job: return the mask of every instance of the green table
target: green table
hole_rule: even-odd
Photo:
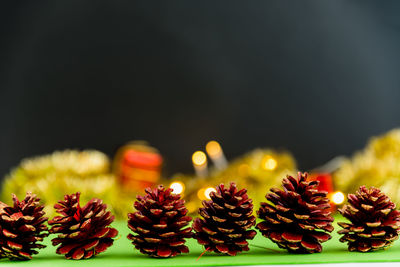
[[[137,252],[126,237],[129,231],[125,222],[120,221],[113,224],[120,232],[120,238],[105,252],[91,259],[78,261],[64,259],[64,256],[55,254],[55,247],[51,246],[50,242],[51,236],[46,239],[47,248],[43,249],[30,261],[18,262],[10,261],[6,259],[0,260],[0,266],[21,266],[32,267],[39,266],[44,267],[83,266],[87,267],[94,266],[98,267],[137,266],[211,266],[236,265],[289,264],[314,263],[369,262],[391,262],[400,261],[400,241],[396,242],[390,249],[368,253],[348,252],[346,245],[338,241],[339,235],[336,234],[337,226],[332,239],[323,244],[323,252],[318,254],[304,255],[292,254],[280,249],[273,243],[258,233],[254,240],[250,240],[250,251],[238,255],[234,257],[226,256],[213,253],[205,253],[197,262],[196,260],[203,251],[202,246],[198,245],[194,239],[188,241],[188,245],[190,249],[190,253],[181,255],[174,258],[162,259],[155,259],[141,254]]]

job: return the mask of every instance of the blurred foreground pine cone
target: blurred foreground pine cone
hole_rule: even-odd
[[[31,254],[35,254],[39,253],[36,249],[47,247],[44,245],[36,243],[41,240],[48,235],[47,231],[48,229],[45,223],[47,219],[44,215],[43,206],[39,204],[39,199],[33,194],[27,193],[25,198],[21,202],[13,193],[13,206],[10,206],[0,201],[0,258],[8,258],[14,260],[28,260],[32,258]]]
[[[210,192],[211,201],[203,201],[203,208],[199,208],[199,212],[202,217],[194,219],[193,227],[196,232],[195,237],[200,245],[204,245],[207,251],[213,251],[219,253],[227,254],[233,256],[240,252],[249,250],[247,239],[253,239],[256,234],[256,230],[249,230],[255,223],[256,218],[252,215],[253,209],[252,199],[248,198],[247,189],[238,190],[235,183],[231,183],[227,189],[223,183],[216,187],[216,192]]]
[[[80,192],[70,195],[65,195],[64,201],[60,201],[53,206],[61,216],[57,216],[49,221],[49,225],[53,225],[49,232],[58,234],[57,238],[52,239],[52,243],[55,247],[60,244],[56,251],[59,254],[64,254],[67,259],[86,259],[105,251],[109,247],[113,244],[113,238],[119,233],[116,229],[109,226],[114,219],[114,217],[111,212],[106,210],[107,206],[99,199],[92,199],[81,209],[79,202]]]
[[[149,188],[145,189],[146,196],[138,196],[134,204],[137,211],[133,213],[128,213],[128,226],[135,234],[128,234],[128,239],[132,240],[132,244],[143,254],[147,254],[153,257],[159,257],[164,258],[169,257],[173,257],[181,253],[187,253],[189,250],[185,243],[185,238],[190,238],[192,235],[192,227],[183,228],[188,225],[192,218],[186,215],[188,211],[184,205],[184,201],[179,194],[173,194],[171,188],[164,188],[161,184],[157,188],[153,189]]]
[[[348,194],[348,200],[349,204],[343,206],[339,211],[342,215],[350,221],[350,223],[340,222],[338,223],[343,229],[337,233],[345,235],[339,240],[342,242],[347,242],[349,251],[354,251],[367,252],[385,248],[391,245],[398,237],[400,225],[400,213],[396,208],[395,204],[382,192],[378,189],[373,187],[369,188],[361,186],[355,194]]]
[[[257,213],[260,219],[265,220],[256,226],[262,233],[266,237],[270,239],[280,247],[286,249],[290,252],[301,253],[313,253],[322,251],[321,243],[331,239],[331,235],[325,232],[332,232],[333,228],[332,224],[333,220],[331,216],[329,200],[326,196],[327,192],[317,191],[318,181],[307,181],[307,173],[299,173],[297,178],[288,175],[282,182],[284,190],[272,188],[266,197],[273,204],[265,203],[261,203],[261,206]]]

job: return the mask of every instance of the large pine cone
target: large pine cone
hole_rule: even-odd
[[[233,256],[240,252],[249,250],[247,239],[253,239],[256,234],[256,230],[249,230],[255,223],[255,216],[252,215],[253,209],[252,200],[248,197],[246,188],[238,191],[235,183],[231,183],[229,188],[225,188],[224,183],[216,187],[216,192],[211,192],[210,195],[211,200],[202,202],[204,207],[199,209],[199,213],[203,218],[197,218],[194,220],[193,227],[196,232],[195,237],[200,245],[204,245],[207,251],[212,251],[227,254]]]
[[[0,201],[0,258],[7,258],[15,260],[28,260],[32,258],[31,255],[39,253],[36,249],[47,247],[44,245],[36,243],[41,240],[48,235],[47,231],[48,229],[45,223],[48,219],[44,215],[43,206],[39,204],[39,199],[33,194],[27,193],[25,198],[20,202],[14,193],[12,196],[14,205],[12,207]]]
[[[107,206],[99,199],[92,199],[81,209],[79,202],[80,192],[73,194],[64,196],[64,201],[60,201],[53,206],[61,216],[57,216],[49,221],[49,225],[53,225],[49,232],[58,234],[57,238],[52,239],[52,244],[56,246],[60,244],[56,251],[59,254],[64,254],[67,259],[86,259],[105,251],[110,246],[113,244],[113,239],[118,233],[117,229],[109,227],[114,218],[110,211],[106,210]]]
[[[161,184],[157,188],[153,189],[149,188],[145,189],[146,195],[142,196],[137,196],[137,201],[133,204],[137,211],[133,213],[128,213],[128,227],[136,234],[129,234],[128,239],[132,240],[132,244],[142,253],[147,254],[153,257],[173,257],[181,253],[186,253],[189,251],[187,246],[185,246],[185,238],[192,237],[192,227],[182,228],[188,225],[192,218],[186,215],[188,211],[184,205],[184,201],[179,194],[173,194],[171,188],[165,189]]]
[[[266,198],[273,204],[262,203],[258,213],[259,218],[265,221],[259,223],[257,227],[262,233],[266,237],[270,239],[277,244],[280,248],[284,248],[291,252],[300,253],[313,253],[322,251],[322,247],[320,243],[327,241],[332,237],[327,232],[333,232],[332,222],[334,218],[330,216],[330,207],[329,200],[326,196],[327,192],[317,191],[318,181],[307,181],[307,173],[303,174],[299,172],[297,178],[288,175],[282,182],[284,190],[272,188]]]
[[[339,240],[342,242],[347,242],[349,251],[358,251],[363,252],[372,251],[388,247],[398,238],[400,223],[400,212],[395,209],[395,204],[382,192],[378,189],[373,187],[369,189],[362,185],[355,194],[348,194],[348,200],[349,204],[343,206],[343,208],[338,211],[352,223],[339,222],[338,225],[344,228],[337,233],[345,235]]]

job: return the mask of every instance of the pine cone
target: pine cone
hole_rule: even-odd
[[[322,251],[322,247],[320,243],[327,241],[331,238],[330,234],[324,232],[332,232],[333,228],[332,224],[333,220],[328,209],[330,208],[329,199],[326,197],[327,193],[322,191],[317,191],[318,181],[307,181],[307,173],[302,174],[299,171],[297,179],[288,175],[282,182],[284,190],[272,188],[266,197],[273,205],[266,203],[262,203],[258,213],[259,218],[266,221],[261,222],[256,226],[262,233],[266,237],[270,239],[274,242],[281,248],[286,248],[289,252],[302,253],[313,253]]]
[[[197,218],[194,220],[193,227],[196,232],[195,237],[200,245],[204,245],[207,251],[213,251],[219,253],[227,254],[233,256],[240,252],[249,250],[247,239],[253,239],[256,234],[256,230],[249,230],[255,223],[255,216],[252,215],[253,209],[252,200],[248,197],[246,188],[238,191],[235,183],[231,183],[229,188],[225,188],[224,183],[216,187],[216,192],[211,192],[210,195],[211,200],[202,202],[204,207],[199,209],[199,213],[203,218]]]
[[[48,236],[47,227],[44,223],[49,219],[44,216],[43,206],[39,204],[39,199],[34,194],[28,193],[23,201],[19,201],[15,194],[12,195],[14,205],[12,207],[0,201],[0,258],[6,257],[13,260],[28,260],[32,258],[31,255],[39,253],[34,249],[39,249],[47,246],[36,243],[43,240],[44,237]]]
[[[64,254],[67,259],[86,259],[105,251],[109,247],[113,244],[113,239],[118,233],[117,229],[109,227],[114,218],[110,211],[106,210],[107,206],[99,199],[92,199],[81,209],[79,202],[80,192],[73,194],[64,196],[64,201],[60,201],[53,206],[61,216],[57,216],[49,221],[49,225],[53,225],[49,232],[58,234],[57,238],[52,239],[53,246],[61,245],[56,249],[57,254]]]
[[[347,242],[349,251],[358,251],[362,252],[373,251],[385,248],[391,245],[398,237],[400,225],[400,212],[395,209],[395,204],[382,192],[379,189],[372,187],[368,189],[362,185],[355,194],[348,194],[348,200],[349,204],[343,206],[339,211],[344,217],[348,219],[351,223],[338,222],[343,229],[337,233],[345,235],[339,239],[342,242]]]
[[[128,226],[135,234],[129,234],[128,239],[132,240],[132,244],[143,254],[147,254],[153,257],[173,257],[181,253],[186,253],[189,251],[187,246],[185,246],[185,239],[192,236],[192,227],[182,228],[188,225],[192,218],[186,215],[188,211],[184,205],[184,201],[179,194],[173,194],[171,188],[166,189],[161,185],[154,189],[145,188],[146,196],[137,196],[137,201],[133,204],[137,211],[133,213],[128,213]]]

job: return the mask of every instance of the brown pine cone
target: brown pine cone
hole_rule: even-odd
[[[14,260],[28,260],[32,258],[31,254],[36,254],[39,252],[35,249],[40,249],[47,246],[36,243],[41,240],[42,242],[44,237],[48,236],[46,222],[48,218],[44,217],[43,205],[39,205],[39,199],[33,194],[27,193],[25,198],[20,202],[14,193],[12,197],[14,205],[12,207],[0,201],[0,258],[8,258]]]
[[[49,221],[49,225],[53,225],[49,232],[58,234],[57,238],[52,239],[52,244],[56,246],[60,244],[55,252],[59,254],[64,254],[67,259],[86,259],[105,251],[109,247],[113,244],[113,238],[119,233],[116,229],[108,226],[114,221],[114,217],[111,212],[106,210],[107,206],[99,199],[95,198],[91,200],[81,209],[79,202],[80,192],[73,194],[64,196],[64,201],[60,201],[53,206],[61,216],[57,216]]]
[[[225,188],[224,183],[216,187],[216,192],[210,192],[211,201],[202,201],[204,207],[199,209],[199,213],[203,219],[197,218],[194,220],[193,227],[196,232],[195,237],[200,245],[204,245],[207,251],[213,251],[219,253],[227,254],[233,256],[240,252],[249,250],[247,239],[253,239],[256,234],[256,230],[249,230],[255,223],[256,218],[252,215],[253,209],[252,200],[248,197],[246,188],[238,191],[235,183],[231,183],[229,188]]]
[[[313,253],[322,251],[321,243],[331,239],[331,235],[325,232],[332,232],[333,228],[332,224],[333,220],[331,216],[329,200],[326,196],[327,192],[317,191],[318,181],[307,181],[307,173],[303,174],[299,172],[297,178],[288,175],[282,182],[284,191],[273,187],[265,197],[273,204],[265,203],[261,203],[261,206],[257,213],[260,219],[265,220],[256,226],[262,233],[266,237],[270,239],[280,247],[286,249],[290,252],[301,253]]]
[[[396,208],[395,204],[382,192],[378,189],[373,187],[369,189],[362,185],[355,194],[348,194],[348,204],[344,205],[339,211],[342,215],[350,221],[350,223],[338,222],[343,229],[337,232],[345,235],[339,239],[342,242],[347,242],[349,251],[354,251],[367,252],[385,248],[391,245],[394,241],[398,239],[398,235],[400,230],[400,213]]]
[[[188,225],[192,218],[186,215],[188,211],[184,205],[185,201],[181,199],[180,194],[173,194],[171,188],[166,189],[161,185],[154,189],[145,188],[146,195],[142,196],[137,196],[137,201],[133,204],[137,211],[133,213],[128,213],[128,226],[135,234],[128,234],[128,239],[132,240],[132,244],[143,254],[147,254],[153,257],[173,257],[181,253],[187,253],[189,250],[185,243],[185,238],[190,238],[192,235],[192,227],[182,228]]]

